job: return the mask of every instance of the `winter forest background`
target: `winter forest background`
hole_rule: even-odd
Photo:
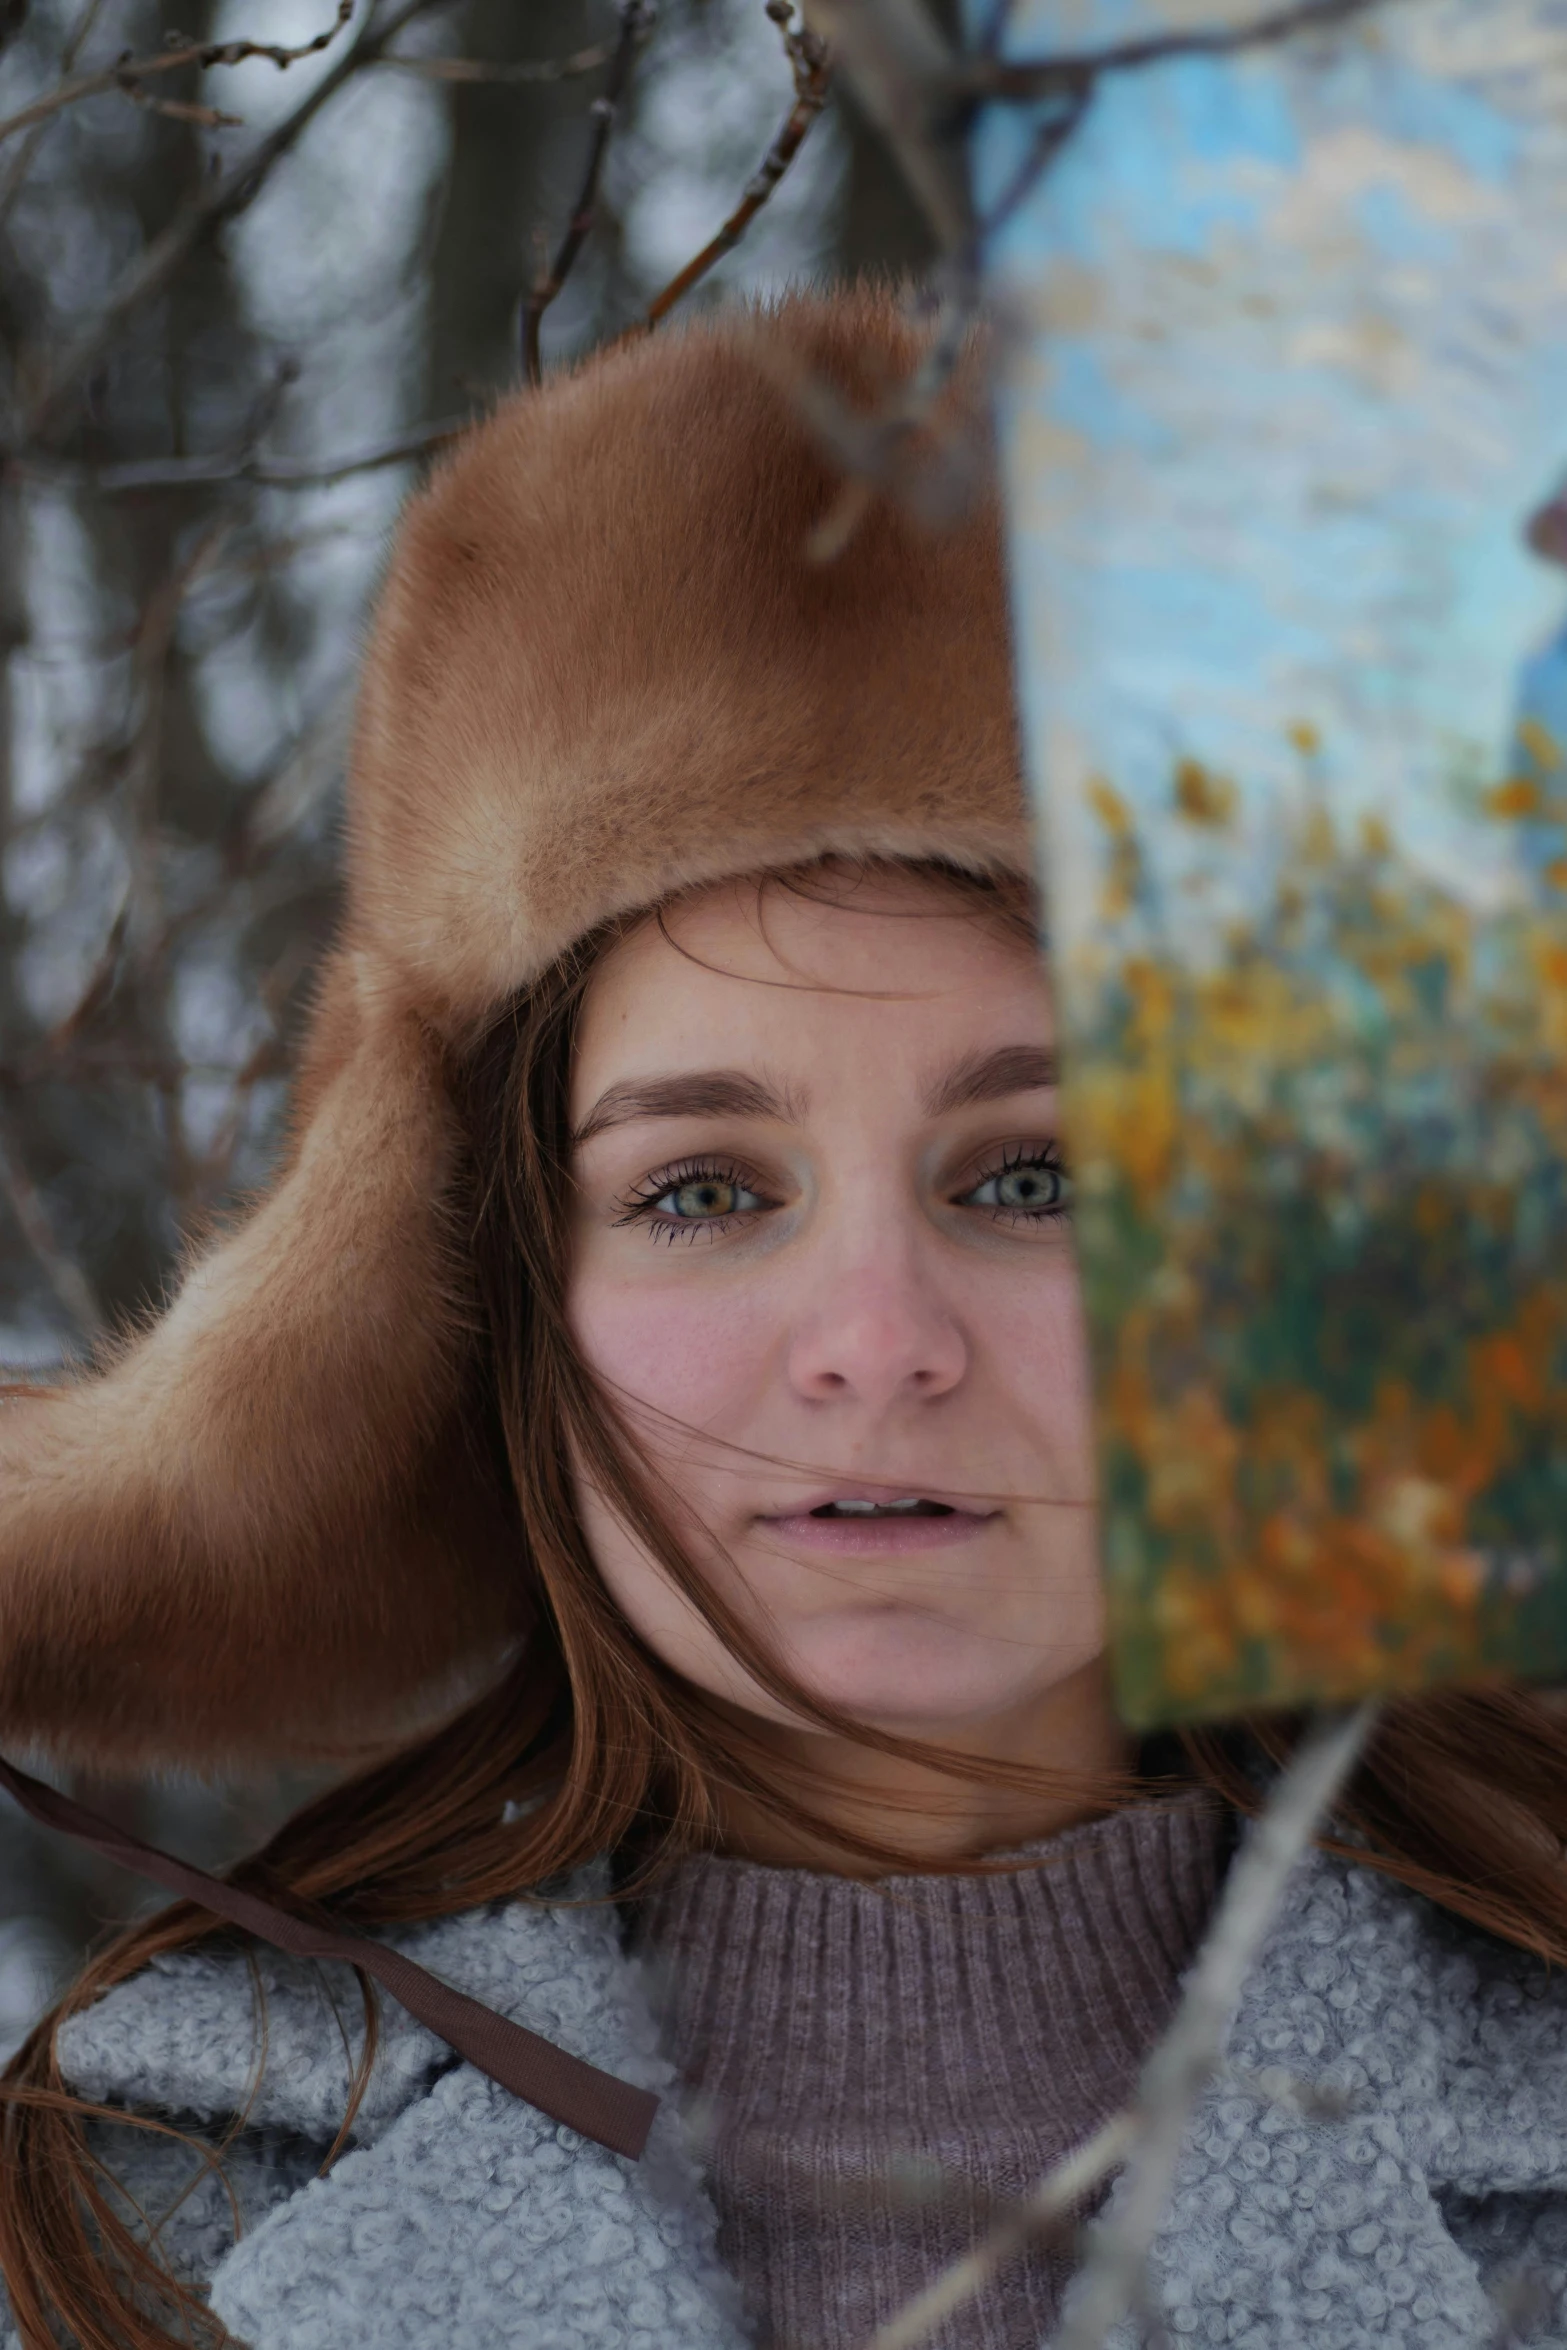
[[[578,207],[622,21],[611,0],[346,0],[337,24],[335,0],[0,0],[0,1376],[43,1377],[164,1291],[182,1241],[266,1175],[308,972],[333,919],[338,799],[359,634],[396,509],[440,436],[518,378],[522,314]],[[732,212],[795,105],[799,29],[784,0],[663,0],[645,15],[601,178],[596,226],[541,325],[545,366],[633,325]],[[775,193],[686,302],[864,269],[916,274],[929,260],[928,232],[877,136],[835,87]],[[152,1895],[102,1862],[39,1835],[0,1799],[0,2052],[12,2046],[86,1940]],[[77,1786],[90,1802],[208,1866],[254,1842],[289,1792]],[[206,43],[303,45],[332,38],[291,61],[172,59]]]

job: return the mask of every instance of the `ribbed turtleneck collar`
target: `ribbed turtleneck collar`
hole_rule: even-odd
[[[1213,1902],[1227,1844],[1225,1817],[1213,1800],[1198,1794],[1129,1809],[1030,1849],[1025,1867],[1003,1873],[904,1876],[872,1883],[712,1856],[680,1862],[640,1907],[634,1931],[709,2160],[724,2253],[744,2284],[762,2341],[780,2350],[855,2350],[897,2306],[973,2242],[994,2202],[1015,2197],[1119,2107],[1168,2014]],[[1054,2321],[1068,2261],[1048,2250],[1017,2260],[980,2301],[932,2339],[932,2350],[1033,2350]]]

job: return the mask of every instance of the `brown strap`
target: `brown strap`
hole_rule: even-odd
[[[360,1968],[458,2054],[518,2098],[608,2149],[634,2159],[642,2155],[659,2100],[653,2095],[593,2066],[442,1982],[400,1952],[367,1937],[317,1926],[150,1846],[45,1784],[0,1760],[0,1785],[35,1821],[71,1836],[114,1862],[147,1878],[175,1897],[192,1901],[264,1942],[301,1958],[337,1958]]]

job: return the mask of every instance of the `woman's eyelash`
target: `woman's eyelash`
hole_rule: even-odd
[[[688,1241],[726,1228],[738,1213],[754,1212],[716,1206],[708,1213],[671,1214],[659,1212],[662,1200],[684,1191],[699,1195],[705,1190],[736,1192],[748,1198],[757,1198],[756,1179],[734,1163],[689,1159],[651,1173],[618,1203],[617,1225],[625,1226],[644,1221],[655,1239]]]
[[[1034,1223],[1062,1218],[1069,1212],[1070,1185],[1060,1147],[1053,1142],[1044,1145],[1009,1146],[996,1163],[982,1168],[965,1187],[958,1203],[978,1206],[996,1218],[1016,1223]],[[991,1185],[997,1186],[997,1199],[982,1202],[977,1195]],[[1030,1180],[1037,1176],[1047,1180],[1033,1187],[1039,1196],[1027,1197]],[[1020,1178],[1009,1185],[1015,1197],[1003,1196],[1010,1178]]]
[[[741,1218],[769,1205],[757,1177],[733,1162],[690,1158],[651,1172],[617,1203],[616,1225],[646,1224],[651,1238],[672,1242],[717,1236]],[[981,1167],[965,1184],[955,1204],[976,1207],[998,1221],[1038,1225],[1067,1215],[1070,1189],[1059,1147],[1053,1144],[1009,1146],[996,1161]],[[685,1208],[665,1209],[661,1203],[687,1195]],[[977,1196],[994,1185],[997,1197],[986,1200]]]

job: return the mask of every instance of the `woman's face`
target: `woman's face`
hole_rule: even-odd
[[[617,944],[594,976],[583,1009],[571,1096],[577,1190],[569,1301],[576,1341],[661,1473],[681,1538],[797,1683],[846,1714],[907,1735],[962,1737],[1029,1708],[1091,1668],[1103,1642],[1093,1534],[1085,1348],[1058,1143],[1049,1003],[1034,953],[941,882],[891,874],[820,899],[743,883],[706,891]],[[606,1584],[651,1647],[691,1681],[766,1718],[787,1721],[592,1490],[582,1491],[585,1524]]]

